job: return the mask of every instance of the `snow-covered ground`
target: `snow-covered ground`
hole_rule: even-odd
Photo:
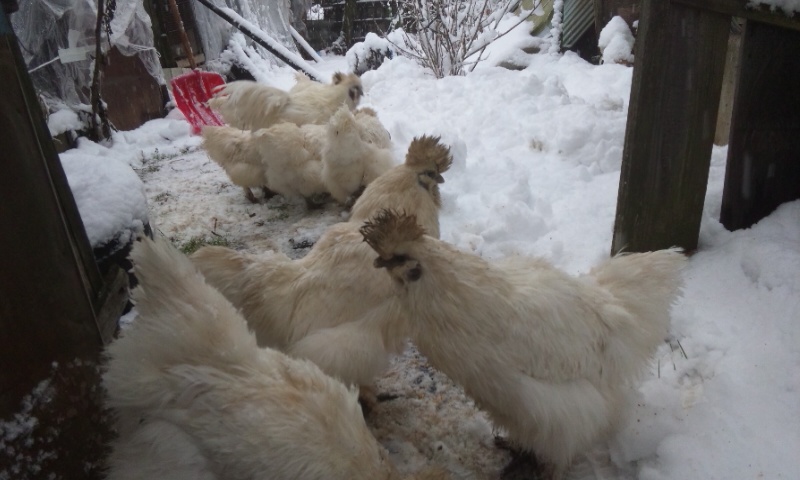
[[[531,42],[521,29],[494,45],[489,59],[468,76],[436,79],[407,58],[396,58],[363,75],[364,105],[374,107],[391,134],[398,163],[412,138],[424,134],[442,135],[456,156],[443,186],[442,239],[488,259],[520,254],[541,256],[570,273],[584,272],[609,254],[618,185],[632,69],[618,64],[590,65],[573,54],[523,54],[518,48]],[[661,348],[640,387],[637,405],[626,415],[628,424],[609,447],[617,478],[660,479],[800,479],[800,201],[788,203],[750,229],[728,233],[718,222],[727,148],[714,147],[698,252],[690,258],[684,296],[675,307],[670,338]],[[313,213],[279,198],[253,205],[200,148],[200,138],[189,135],[189,125],[175,114],[130,132],[119,132],[108,149],[84,141],[79,149],[61,155],[65,165],[92,154],[133,168],[144,182],[128,187],[145,193],[152,227],[182,245],[198,237],[254,252],[276,247],[297,258],[329,225],[347,217],[335,204]],[[402,469],[409,472],[424,464],[444,464],[462,479],[497,479],[510,456],[496,447],[491,423],[457,388],[410,349],[377,384],[383,399],[368,416],[368,423]],[[270,68],[262,76],[283,89],[293,84],[293,73],[288,68]],[[344,57],[327,57],[315,68],[326,74],[348,68]],[[80,206],[85,217],[114,202],[96,199]],[[519,72],[493,66],[508,58],[528,66]],[[102,173],[104,169],[88,163],[86,168]]]

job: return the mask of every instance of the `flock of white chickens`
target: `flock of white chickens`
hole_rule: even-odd
[[[328,86],[301,77],[289,93],[249,81],[227,84],[211,102],[230,126],[204,128],[203,134],[206,151],[254,201],[253,187],[316,204],[325,194],[352,208],[348,220],[329,227],[306,256],[295,261],[280,253],[247,254],[223,247],[204,247],[188,258],[162,239],[138,241],[131,256],[140,285],[133,293],[139,317],[108,349],[108,369],[104,378],[110,405],[118,412],[119,434],[109,461],[109,479],[401,479],[386,452],[368,430],[358,401],[369,403],[369,387],[410,339],[433,366],[459,384],[506,434],[512,449],[535,454],[543,478],[566,478],[574,461],[602,447],[618,426],[629,400],[629,393],[667,333],[671,306],[680,291],[685,256],[675,249],[611,258],[582,277],[571,277],[538,258],[510,257],[494,264],[439,240],[439,185],[454,159],[438,137],[422,136],[411,141],[404,163],[394,166],[390,152],[391,140],[372,109],[357,109],[363,91],[357,76],[337,74]],[[434,466],[417,472],[411,478],[445,480],[453,474]]]
[[[248,199],[256,202],[252,188],[263,187],[266,195],[280,194],[288,198],[302,197],[312,208],[324,194],[329,194],[338,202],[346,204],[369,183],[393,166],[390,135],[380,122],[375,111],[369,108],[355,109],[364,93],[357,75],[336,73],[332,85],[323,85],[299,74],[297,84],[288,92],[251,81],[238,81],[225,85],[208,104],[219,111],[229,126],[208,126],[203,129],[204,145],[210,157],[222,166],[234,184],[242,186]]]

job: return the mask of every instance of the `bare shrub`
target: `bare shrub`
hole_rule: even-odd
[[[437,78],[453,75],[462,75],[470,71],[482,60],[487,46],[529,18],[535,9],[540,4],[540,0],[534,0],[534,8],[521,14],[519,21],[503,33],[497,30],[502,17],[520,7],[520,0],[399,0],[398,23],[404,28],[394,32],[387,37],[394,45],[400,54],[416,60],[421,66],[431,69]]]
[[[379,37],[377,34],[371,32],[366,35],[364,42],[359,42],[353,45],[346,54],[348,65],[353,73],[360,75],[368,71],[376,69],[381,66],[385,59],[391,59],[396,55],[391,43],[387,39]]]

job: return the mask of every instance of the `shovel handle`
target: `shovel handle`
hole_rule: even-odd
[[[176,1],[177,0],[168,0],[170,10],[177,25],[181,40],[182,46],[184,53],[187,57],[190,66],[193,70],[197,68],[194,58],[190,42],[186,33],[184,27]]]

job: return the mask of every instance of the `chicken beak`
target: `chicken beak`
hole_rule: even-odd
[[[436,182],[439,184],[445,183],[445,179],[444,178],[441,174],[437,174],[435,178]]]

